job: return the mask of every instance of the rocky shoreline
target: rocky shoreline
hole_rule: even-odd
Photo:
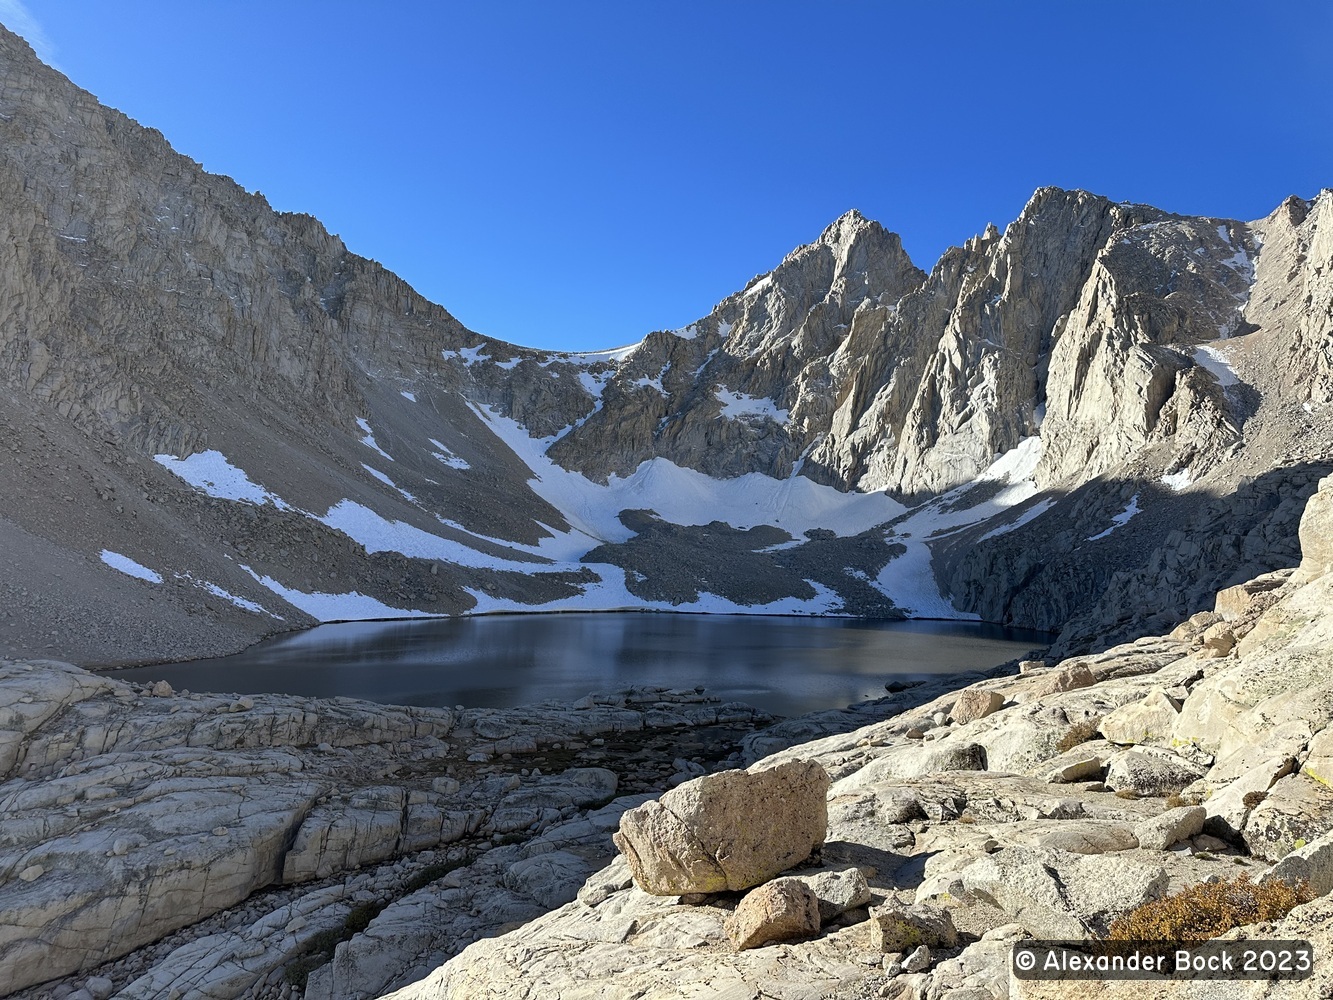
[[[86,974],[19,994],[28,997],[75,995],[88,978],[111,981],[117,996],[289,996],[284,969],[359,910],[360,917],[397,899],[414,879],[474,860],[494,877],[520,879],[507,909],[491,898],[473,936],[546,910],[561,893],[552,884],[579,883],[610,856],[609,842],[578,859],[566,849],[559,872],[508,876],[521,842],[543,837],[576,846],[603,809],[683,780],[717,763],[710,749],[729,746],[767,718],[748,706],[719,703],[698,692],[639,689],[585,699],[575,705],[505,710],[439,710],[388,707],[367,702],[176,693],[167,684],[130,685],[56,662],[0,663],[0,810],[4,833],[0,849],[3,980],[14,991],[81,969]]]

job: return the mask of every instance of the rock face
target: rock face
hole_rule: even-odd
[[[622,819],[614,842],[629,862],[636,884],[649,893],[661,895],[739,891],[751,888],[800,863],[824,842],[827,819],[825,801],[829,780],[821,765],[813,762],[790,761],[768,769],[723,772],[693,780],[628,813]]]

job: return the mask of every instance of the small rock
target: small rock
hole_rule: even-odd
[[[949,712],[954,721],[961,725],[989,716],[1000,709],[1004,703],[1004,697],[997,692],[977,689],[969,689],[962,692]]]
[[[737,951],[758,947],[769,943],[812,936],[820,930],[819,902],[807,885],[795,878],[784,878],[769,882],[749,892],[724,923],[724,929]]]
[[[923,944],[913,950],[902,962],[902,971],[909,973],[922,972],[929,968],[931,961],[930,949]]]
[[[40,865],[31,865],[23,869],[18,876],[21,881],[26,882],[33,882],[42,876],[45,872],[44,867]]]
[[[1076,662],[1068,666],[1051,672],[1039,677],[1028,690],[1029,697],[1038,698],[1051,694],[1060,693],[1088,687],[1095,683],[1095,677],[1089,667],[1081,662]]]
[[[174,695],[174,690],[170,684],[164,680],[160,680],[151,686],[150,692],[153,696],[160,697],[170,697]]]
[[[108,1000],[116,990],[112,979],[104,977],[94,977],[85,982],[84,987],[95,1000]]]
[[[865,906],[871,902],[871,891],[864,875],[858,868],[853,867],[848,869],[824,871],[811,875],[793,877],[809,887],[817,899],[821,922],[826,923],[850,909]]]
[[[948,716],[943,712],[937,712],[932,716],[932,720],[935,726],[938,727],[947,725],[948,721]]]
[[[1185,806],[1169,810],[1158,816],[1141,821],[1133,827],[1141,848],[1157,850],[1166,850],[1183,840],[1190,839],[1201,832],[1208,812],[1203,806]]]

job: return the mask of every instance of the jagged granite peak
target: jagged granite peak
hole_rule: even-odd
[[[825,229],[817,241],[793,250],[774,270],[759,276],[717,306],[707,317],[679,331],[653,333],[628,357],[601,392],[600,406],[556,443],[549,454],[561,464],[601,479],[612,473],[625,475],[649,458],[664,457],[714,476],[733,476],[756,470],[782,479],[789,475],[829,419],[826,388],[836,380],[834,368],[861,309],[881,303],[892,303],[925,278],[903,249],[900,237],[852,209]]]

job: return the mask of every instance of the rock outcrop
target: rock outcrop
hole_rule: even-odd
[[[261,889],[287,887],[287,900],[258,916],[259,928],[243,935],[245,949],[263,946],[205,990],[196,981],[190,994],[228,998],[277,972],[358,903],[385,901],[433,858],[392,869],[404,856],[525,839],[561,828],[547,843],[561,852],[508,859],[500,878],[526,918],[569,899],[590,871],[612,854],[605,827],[573,828],[570,821],[616,797],[626,762],[588,744],[690,726],[743,725],[760,717],[751,709],[711,702],[699,693],[644,689],[588,699],[581,709],[550,706],[510,711],[397,708],[350,700],[174,694],[168,685],[127,685],[59,662],[0,663],[0,979],[10,991],[98,965],[243,903]],[[165,996],[165,984],[213,965],[193,942],[182,959],[169,959],[128,996]],[[583,745],[591,758],[613,766],[568,766],[541,773],[553,745]],[[391,874],[369,885],[342,882],[349,873],[388,865]],[[533,761],[523,774],[500,765],[505,753]]]

